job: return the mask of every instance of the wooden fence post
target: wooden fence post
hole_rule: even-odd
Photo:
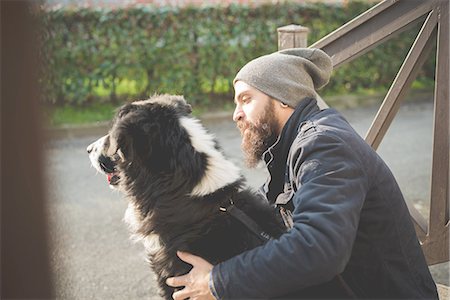
[[[284,26],[277,29],[278,35],[278,49],[281,50],[289,48],[302,48],[307,47],[307,38],[309,30],[308,28],[300,25],[291,24],[291,25]]]

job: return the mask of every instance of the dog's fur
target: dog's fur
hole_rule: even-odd
[[[179,259],[176,254],[179,249],[203,257],[213,265],[261,244],[260,239],[240,222],[221,209],[229,207],[231,202],[258,223],[262,230],[275,238],[279,237],[286,229],[274,209],[258,194],[244,187],[244,180],[236,166],[225,158],[215,140],[196,119],[190,115],[190,107],[181,96],[165,95],[156,95],[145,101],[139,101],[122,106],[118,112],[108,135],[91,144],[88,149],[92,163],[98,170],[108,175],[111,184],[126,193],[129,202],[125,217],[134,238],[143,241],[152,267],[157,276],[157,280],[163,297],[170,300],[174,289],[165,284],[166,278],[187,273],[191,267]]]

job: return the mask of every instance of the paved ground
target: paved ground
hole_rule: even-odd
[[[98,126],[96,129],[71,130],[58,135],[58,139],[50,141],[46,147],[47,159],[46,158],[49,207],[49,216],[51,224],[51,236],[53,244],[52,261],[55,276],[56,294],[59,299],[137,299],[142,298],[159,299],[156,292],[152,273],[144,261],[143,249],[141,245],[134,245],[128,238],[127,229],[121,220],[126,206],[125,201],[120,194],[110,189],[106,183],[106,179],[91,167],[85,149],[87,145],[107,130]],[[417,104],[404,106],[378,151],[390,166],[398,180],[406,198],[425,214],[428,206],[431,164],[432,102],[425,102]],[[225,153],[241,166],[240,136],[237,130],[230,120],[231,116],[226,118],[217,117],[204,120],[204,124],[216,135],[224,149]],[[374,107],[344,111],[347,118],[363,136],[366,132],[376,111]],[[430,268],[437,282],[449,284],[449,263]],[[251,170],[244,169],[243,172],[252,186],[257,187],[264,181],[265,174],[263,169]]]

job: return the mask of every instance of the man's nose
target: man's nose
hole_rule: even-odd
[[[236,107],[233,114],[233,121],[235,122],[240,121],[244,116],[244,114],[243,110],[239,107],[241,106],[236,106]]]

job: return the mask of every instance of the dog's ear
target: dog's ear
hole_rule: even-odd
[[[190,104],[186,103],[183,107],[183,111],[187,114],[191,114],[192,112],[192,106]]]
[[[128,133],[128,128],[125,126],[115,126],[110,133],[110,150],[108,154],[111,156],[116,155],[119,157],[122,162],[131,161],[133,160],[132,141],[132,137]]]
[[[192,113],[192,106],[186,102],[186,101],[182,95],[168,95],[169,98],[172,103],[172,104],[180,115],[188,115]]]
[[[183,103],[179,103],[178,107],[177,107],[182,114],[184,115],[188,115],[192,113],[192,106],[189,104],[185,102],[181,102]]]
[[[116,154],[123,161],[131,161],[133,153],[132,148],[132,138],[130,135],[132,128],[128,121],[122,119],[127,119],[127,114],[133,114],[137,110],[136,106],[130,103],[127,103],[118,108],[113,122],[113,126],[109,134],[110,138],[110,147],[108,153],[111,157]]]
[[[166,136],[165,132],[170,131],[167,127],[171,126],[171,119],[167,117],[165,118],[163,114],[156,113],[141,107],[141,108],[130,112],[118,120],[114,125],[111,131],[111,136],[116,144],[116,152],[123,161],[128,163],[132,161],[151,169],[153,171],[159,171],[163,169],[166,159],[168,144],[171,140]]]
[[[131,112],[136,111],[137,107],[131,103],[129,103],[122,105],[116,112],[116,120],[124,117],[129,113]]]
[[[123,140],[121,136],[122,141],[121,139],[120,144],[122,145],[120,148],[119,144],[116,144],[115,148],[111,148],[113,149],[113,152],[112,157],[116,156],[123,162],[128,161],[132,161],[132,152],[128,150],[129,148],[128,144],[132,141],[130,140]],[[128,154],[126,155],[125,156],[125,151]]]
[[[152,138],[156,133],[150,134],[151,130],[144,123],[141,127],[138,123],[130,122],[126,122],[126,120],[121,120],[123,121],[114,128],[113,132],[113,138],[116,143],[116,152],[123,161],[131,162],[137,159],[144,160],[151,155],[152,151]],[[132,118],[134,116],[131,115],[128,117]]]

